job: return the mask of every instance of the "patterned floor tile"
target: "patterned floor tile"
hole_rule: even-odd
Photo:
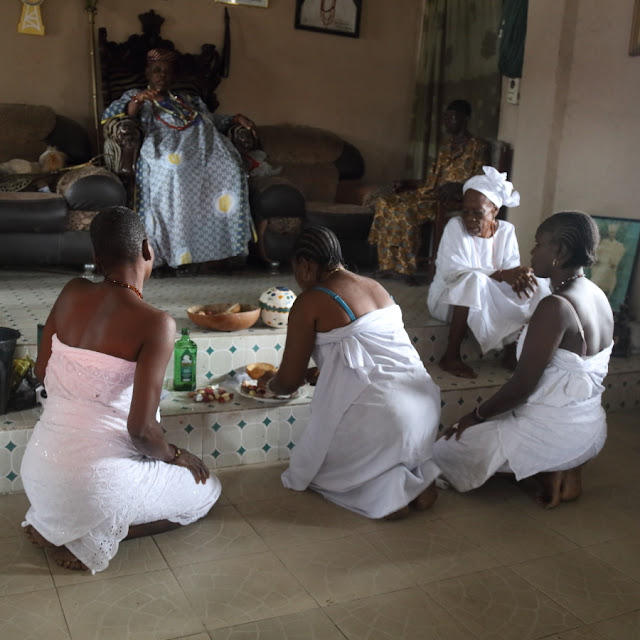
[[[272,552],[268,552],[188,565],[175,569],[174,573],[188,599],[208,630],[289,614],[318,607],[315,602]]]
[[[166,640],[203,632],[204,628],[198,616],[191,606],[171,572],[166,570],[120,577],[58,588],[60,600],[72,637],[87,640],[131,638],[138,640]]]
[[[480,513],[446,516],[446,522],[456,531],[506,565],[576,549],[577,545],[561,535],[543,526],[535,520],[526,516],[523,510],[507,509],[497,507]]]
[[[400,522],[388,523],[386,528],[364,536],[377,549],[396,564],[401,570],[411,576],[415,583],[422,584],[465,574],[500,565],[500,561],[475,544],[466,536],[439,519],[426,521],[415,519],[410,519]]]
[[[507,568],[487,570],[423,586],[422,588],[454,617],[479,638],[486,640],[526,640],[541,638],[580,626],[580,620]]]
[[[233,505],[288,496],[291,492],[282,485],[281,475],[288,466],[285,461],[272,464],[257,464],[246,467],[229,468],[220,470],[217,475],[221,482],[223,493]]]
[[[16,493],[14,494],[7,494],[0,497],[1,502],[0,515],[0,539],[20,537],[24,535],[22,526],[21,525],[29,508],[29,502],[25,493]]]
[[[613,540],[585,548],[586,551],[607,563],[638,582],[640,582],[640,539],[635,535],[627,537]]]
[[[312,609],[299,613],[271,618],[232,627],[211,630],[211,640],[248,640],[252,639],[267,640],[344,640],[344,636],[321,609]]]
[[[0,585],[0,597],[21,593],[50,589],[54,586],[43,549],[36,547],[27,540],[26,535],[16,538],[5,538],[0,540]]]
[[[349,640],[392,640],[472,640],[476,637],[464,627],[420,589],[411,588],[405,590],[351,601],[346,603],[327,607],[326,612]]]
[[[392,592],[415,584],[414,579],[392,562],[361,535],[351,536],[314,542],[309,544],[285,548],[279,548],[276,552],[281,560],[320,605],[324,606],[378,594]]]
[[[616,617],[598,623],[592,626],[599,633],[607,640],[640,640],[640,610]]]
[[[56,589],[47,590],[13,595],[0,598],[0,616],[2,636],[2,640],[66,640],[71,639]]]
[[[289,490],[287,495],[278,498],[235,505],[237,509],[263,540],[273,549],[284,548],[346,536],[363,523],[361,517],[324,500],[321,496],[310,491],[296,492]]]
[[[154,536],[155,541],[168,565],[173,569],[188,564],[204,562],[215,559],[249,554],[267,550],[265,543],[238,513],[233,506],[220,506],[216,505],[206,517],[186,527]]]
[[[634,581],[608,564],[584,550],[578,550],[511,566],[512,570],[565,608],[585,623],[590,623],[626,613],[640,608],[640,583]]]

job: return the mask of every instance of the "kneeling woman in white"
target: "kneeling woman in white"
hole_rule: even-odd
[[[550,293],[546,282],[537,282],[530,268],[521,266],[518,245],[513,225],[505,221],[495,219],[502,205],[511,207],[519,205],[520,197],[506,177],[493,168],[484,166],[485,175],[472,176],[463,186],[463,216],[452,218],[445,228],[438,250],[435,275],[428,294],[428,307],[432,316],[450,324],[447,350],[440,362],[440,367],[460,377],[476,377],[475,372],[461,360],[460,348],[468,329],[472,332],[483,352],[513,344],[519,331],[529,318],[539,301]]]
[[[448,429],[435,446],[434,457],[445,478],[459,491],[467,491],[480,486],[496,472],[513,472],[518,480],[538,474],[543,486],[541,501],[548,507],[555,507],[559,502],[577,498],[581,494],[580,465],[598,454],[606,440],[606,416],[601,404],[602,382],[606,375],[613,342],[613,316],[607,297],[596,285],[583,276],[582,267],[593,264],[599,231],[590,216],[576,212],[563,212],[549,218],[539,227],[532,255],[532,265],[537,276],[550,278],[554,293],[540,302],[519,341],[520,357],[514,374],[497,393]]]
[[[286,345],[281,366],[274,378],[270,371],[259,382],[276,394],[290,394],[303,384],[311,353],[320,370],[312,404],[309,424],[291,454],[290,467],[281,478],[287,488],[301,491],[311,488],[341,506],[371,518],[396,518],[409,514],[409,503],[419,509],[427,509],[436,499],[435,479],[440,472],[431,457],[440,417],[440,391],[425,369],[403,326],[401,311],[386,290],[374,280],[357,275],[343,268],[339,242],[333,232],[323,227],[309,227],[300,235],[294,253],[293,263],[296,280],[303,290],[294,303],[289,316]]]

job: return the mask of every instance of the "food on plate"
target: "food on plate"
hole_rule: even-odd
[[[246,393],[251,396],[255,396],[262,397],[265,395],[265,389],[258,388],[257,383],[247,380],[242,380],[241,387],[242,391]]]
[[[246,371],[249,376],[255,380],[259,379],[265,372],[269,371],[274,372],[277,370],[275,366],[271,364],[265,363],[251,363],[246,366]]]
[[[214,386],[212,387],[201,388],[194,391],[190,391],[188,394],[189,397],[194,399],[195,402],[210,402],[227,403],[234,399],[234,392],[228,392],[224,389]]]

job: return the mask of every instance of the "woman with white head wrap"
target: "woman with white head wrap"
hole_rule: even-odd
[[[477,340],[483,352],[509,345],[508,355],[514,356],[513,347],[518,332],[532,314],[540,299],[550,293],[547,282],[537,282],[530,268],[520,265],[520,256],[514,226],[508,222],[496,219],[501,206],[513,207],[519,204],[520,196],[506,176],[490,166],[484,166],[484,175],[474,176],[463,185],[463,215],[451,219],[446,226],[439,246],[434,279],[429,289],[428,305],[431,315],[450,324],[447,350],[440,362],[440,367],[460,377],[475,378],[477,373],[462,361],[460,350],[463,339],[469,328]],[[504,362],[512,367],[516,363]]]

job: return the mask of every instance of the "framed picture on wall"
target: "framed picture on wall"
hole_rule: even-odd
[[[629,56],[636,56],[640,55],[640,0],[635,0],[631,29],[629,48]]]
[[[296,0],[295,19],[294,28],[350,37],[359,37],[360,19],[362,0]]]
[[[268,0],[214,0],[218,3],[221,3],[233,5],[244,5],[257,7],[268,8]]]
[[[614,312],[618,312],[627,298],[636,263],[640,238],[640,220],[592,216],[600,231],[600,242],[596,256],[596,264],[585,270],[585,274],[604,291],[608,298]]]

